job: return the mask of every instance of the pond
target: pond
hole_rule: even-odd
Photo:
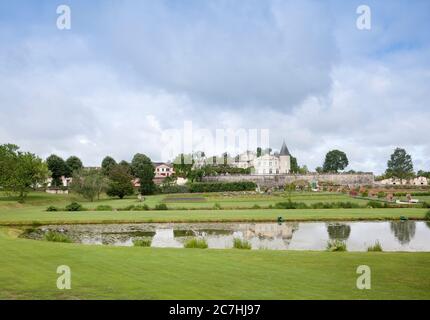
[[[151,247],[183,248],[186,241],[193,238],[202,238],[206,240],[209,248],[221,249],[233,247],[233,242],[235,238],[246,240],[251,244],[252,249],[289,250],[325,250],[329,240],[340,240],[346,243],[348,251],[366,251],[369,246],[374,245],[378,240],[384,251],[430,251],[430,222],[420,221],[386,221],[382,222],[295,222],[273,223],[169,223],[159,224],[154,223],[132,224],[68,225],[43,226],[27,233],[24,237],[40,240],[44,238],[44,234],[49,231],[56,231],[64,234],[75,243],[98,245],[133,246],[133,240],[151,240]]]

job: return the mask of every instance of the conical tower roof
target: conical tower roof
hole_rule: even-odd
[[[285,141],[284,139],[279,155],[282,156],[291,156],[289,151],[286,145]]]

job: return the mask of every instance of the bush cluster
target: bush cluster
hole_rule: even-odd
[[[338,252],[347,251],[347,249],[346,242],[339,240],[329,240],[327,244],[326,250],[330,252]]]
[[[206,240],[204,239],[200,239],[194,238],[185,242],[184,247],[185,248],[197,248],[204,249],[208,248],[208,245]]]
[[[256,189],[256,184],[253,182],[240,182],[222,183],[218,182],[210,183],[202,183],[198,182],[196,183],[192,183],[188,186],[191,193],[215,192],[238,191],[252,191]]]
[[[54,231],[47,231],[49,232],[45,233],[44,238],[46,241],[56,242],[71,243],[72,241],[65,235],[61,233]]]
[[[375,241],[377,242],[373,245],[368,247],[367,251],[370,252],[382,252],[383,250],[381,244],[380,245],[379,241]]]
[[[240,239],[241,238],[234,238],[233,245],[234,248],[239,249],[247,249],[247,250],[251,249],[251,245],[248,241]]]
[[[142,205],[130,205],[123,208],[120,208],[117,210],[122,211],[145,211],[150,210],[148,205],[144,204]]]
[[[150,247],[152,242],[152,240],[148,239],[135,239],[133,240],[133,244],[134,246],[145,247]]]
[[[72,202],[72,203],[66,206],[65,209],[67,211],[84,211],[84,209],[82,205],[76,202]]]

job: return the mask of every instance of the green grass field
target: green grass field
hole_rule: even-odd
[[[210,210],[205,207],[198,209],[192,206],[202,205],[213,206],[215,202],[235,204],[275,203],[281,201],[279,196],[243,196],[203,195],[205,202],[191,202],[186,206],[197,210],[80,212],[45,212],[48,205],[63,206],[76,199],[89,209],[103,203],[116,208],[138,203],[136,199],[115,200],[103,199],[94,203],[89,203],[73,196],[64,196],[35,193],[30,196],[25,204],[19,204],[11,198],[0,197],[0,243],[0,299],[430,299],[430,253],[330,252],[217,249],[173,249],[130,247],[96,246],[47,242],[17,238],[21,229],[7,225],[19,225],[53,223],[78,223],[174,221],[246,221],[275,220],[279,215],[288,220],[346,220],[399,219],[401,215],[414,219],[422,219],[427,209],[336,209],[302,210],[248,209]],[[368,265],[372,272],[372,290],[360,290],[356,288],[356,268],[360,265]],[[72,290],[57,290],[56,285],[57,277],[56,268],[61,265],[68,265],[72,271]],[[347,196],[336,194],[299,194],[293,196],[306,201],[344,201],[335,199]],[[144,201],[151,207],[164,201],[165,196],[150,196]],[[182,202],[177,207],[185,206]]]

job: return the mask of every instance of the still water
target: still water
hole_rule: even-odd
[[[287,250],[325,250],[329,240],[337,240],[346,241],[347,251],[366,251],[368,247],[379,241],[384,251],[430,251],[430,222],[420,221],[388,221],[383,222],[295,222],[273,223],[201,223],[187,224],[183,223],[157,224],[148,223],[144,224],[71,225],[57,226],[44,226],[26,236],[35,239],[42,239],[45,233],[50,230],[64,233],[74,242],[88,244],[127,246],[133,246],[133,240],[144,239],[151,239],[151,247],[160,247],[183,248],[185,241],[192,238],[206,238],[209,248],[233,248],[233,238],[246,239],[254,249]]]

